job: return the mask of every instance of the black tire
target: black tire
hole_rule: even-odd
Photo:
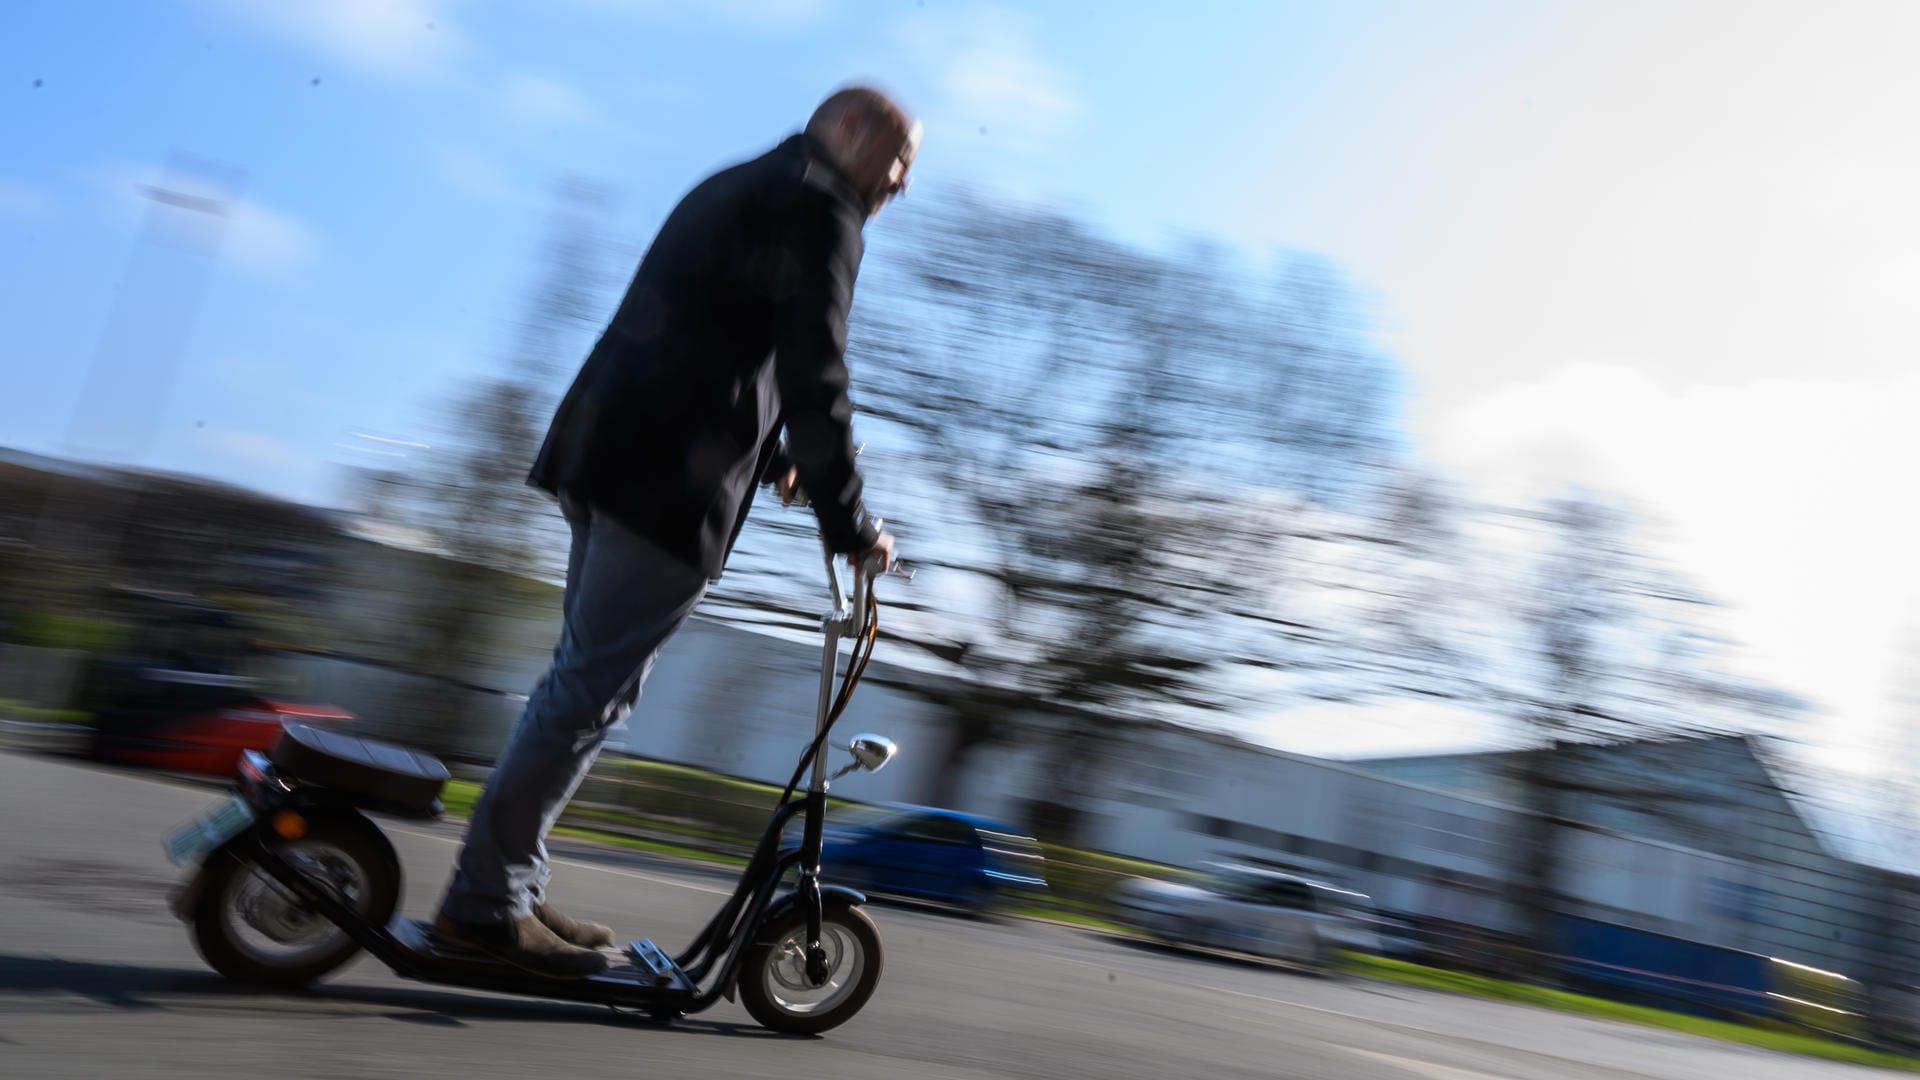
[[[360,951],[359,943],[319,915],[282,904],[278,910],[302,914],[317,939],[311,954],[287,958],[266,957],[237,937],[236,920],[246,920],[239,908],[247,895],[277,889],[277,884],[251,861],[221,854],[210,859],[192,922],[194,941],[204,960],[217,972],[233,980],[282,987],[302,987],[340,968]],[[337,821],[311,820],[307,834],[298,841],[275,840],[270,844],[277,852],[302,851],[321,854],[334,862],[350,862],[359,878],[354,905],[372,926],[386,926],[398,905],[400,882],[379,842],[362,830]]]
[[[788,967],[781,946],[791,938],[805,939],[806,913],[795,909],[763,926],[745,953],[738,983],[741,1002],[752,1017],[765,1028],[782,1033],[814,1035],[836,1027],[852,1018],[868,1001],[881,978],[884,956],[878,929],[871,917],[858,908],[829,908],[822,916],[822,943],[829,948],[830,981],[839,971],[836,954],[859,966],[847,973],[843,990],[819,1007],[804,1010],[780,998],[782,991],[772,985],[781,981],[781,967]],[[810,988],[792,987],[802,994],[819,992]]]

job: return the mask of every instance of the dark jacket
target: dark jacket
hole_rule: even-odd
[[[794,135],[764,155],[720,171],[698,185],[673,209],[641,262],[621,303],[561,402],[528,480],[539,488],[584,500],[717,580],[743,525],[756,488],[794,465],[827,542],[838,553],[862,550],[877,540],[877,528],[865,510],[850,428],[852,413],[844,355],[848,311],[863,249],[864,209],[846,179],[805,135]]]

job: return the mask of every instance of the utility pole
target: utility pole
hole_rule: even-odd
[[[140,188],[147,202],[146,215],[102,330],[60,449],[62,457],[137,468],[153,443],[244,179],[241,169],[171,155],[161,181]],[[30,556],[49,568],[60,554],[94,541],[105,573],[112,572],[135,490],[110,481],[108,499],[90,515],[82,499],[63,514],[56,476],[50,476],[30,545]]]

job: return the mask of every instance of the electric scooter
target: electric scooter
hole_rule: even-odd
[[[880,735],[860,735],[836,746],[853,759],[829,776],[823,747],[861,679],[877,636],[876,562],[855,569],[849,604],[833,554],[827,550],[827,571],[835,609],[820,620],[825,637],[815,730],[732,894],[685,949],[671,957],[649,939],[632,941],[604,973],[578,979],[535,974],[436,938],[427,922],[396,916],[402,870],[393,845],[369,813],[415,819],[439,817],[448,771],[438,759],[406,747],[292,723],[268,753],[246,751],[228,797],[168,836],[163,847],[173,864],[189,868],[169,900],[208,965],[231,979],[287,987],[311,984],[365,950],[404,978],[480,990],[594,1003],[668,1022],[736,998],[760,1025],[779,1032],[816,1035],[852,1018],[873,994],[884,964],[881,940],[860,892],[821,881],[821,835],[828,784],[853,770],[876,771],[895,755],[895,744]],[[838,694],[833,692],[843,638],[854,641]],[[804,822],[798,846],[785,842],[786,827],[799,814]]]

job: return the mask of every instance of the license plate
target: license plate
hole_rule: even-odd
[[[255,816],[249,804],[239,796],[233,794],[223,803],[209,809],[193,821],[179,828],[166,838],[164,848],[168,858],[174,865],[183,865],[196,861],[254,824]]]

